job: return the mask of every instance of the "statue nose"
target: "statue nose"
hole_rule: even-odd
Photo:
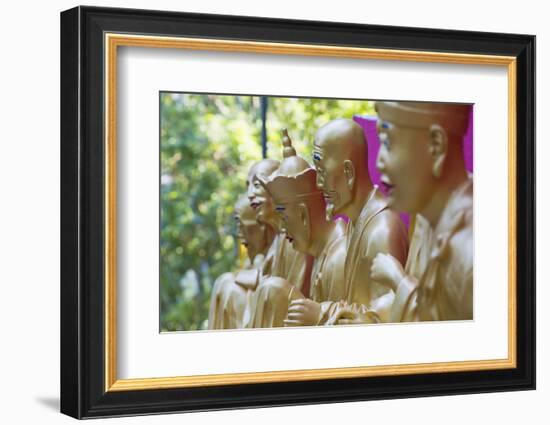
[[[377,171],[383,172],[385,168],[385,160],[384,162],[382,151],[380,150],[377,156],[376,163],[376,168],[379,170]]]
[[[323,182],[321,176],[318,174],[317,173],[316,180],[316,187],[321,190],[323,189]]]

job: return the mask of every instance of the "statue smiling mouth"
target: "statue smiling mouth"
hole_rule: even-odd
[[[382,177],[381,175],[380,183],[382,187],[387,194],[391,194],[395,188],[395,185],[391,184],[391,182],[389,178],[387,176],[383,175]]]
[[[250,203],[250,206],[255,210],[260,207],[263,203],[258,201],[252,201],[254,202]]]

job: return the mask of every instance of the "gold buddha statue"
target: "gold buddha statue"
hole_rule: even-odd
[[[392,208],[421,216],[428,222],[430,230],[424,244],[429,253],[419,280],[405,275],[396,287],[396,295],[391,314],[395,320],[403,321],[424,320],[467,320],[473,318],[473,183],[465,168],[462,150],[463,139],[468,125],[469,105],[411,102],[378,102],[376,106],[379,117],[378,129],[381,139],[381,147],[376,164],[382,175],[381,179],[389,188],[388,200]]]
[[[363,130],[357,123],[348,119],[337,119],[320,128],[315,137],[313,157],[315,167],[317,171],[317,185],[323,192],[327,207],[327,217],[332,218],[338,215],[344,215],[349,219],[347,231],[347,255],[345,263],[345,279],[347,291],[345,299],[338,303],[324,303],[322,307],[320,323],[332,324],[337,323],[338,311],[354,305],[369,310],[368,318],[370,322],[378,322],[387,320],[393,303],[394,293],[390,288],[371,279],[370,273],[373,260],[379,252],[389,254],[403,264],[407,258],[408,240],[406,228],[396,212],[389,209],[386,198],[371,181],[367,165],[367,146]]]
[[[320,303],[327,301],[338,301],[344,298],[347,292],[344,283],[344,267],[346,252],[345,228],[342,221],[327,220],[325,214],[325,203],[322,192],[316,187],[316,171],[302,158],[297,155],[286,130],[283,130],[283,160],[277,171],[263,182],[275,205],[276,210],[282,219],[282,227],[287,239],[296,251],[307,254],[314,258],[309,286],[303,286],[301,291],[290,281],[280,278],[271,278],[270,284],[277,288],[275,292],[280,299],[280,303],[288,305],[289,300],[296,300],[285,321],[285,326],[318,325]],[[308,302],[317,306],[317,312],[305,318],[301,317],[303,304]],[[311,298],[306,300],[307,294]]]
[[[381,145],[376,164],[381,173],[381,179],[388,189],[388,203],[394,209],[415,214],[415,227],[405,270],[390,256],[376,256],[371,271],[371,277],[393,288],[396,294],[391,309],[389,320],[393,322],[428,320],[467,320],[473,318],[473,190],[472,179],[465,170],[462,149],[463,138],[467,128],[469,109],[468,105],[415,102],[377,102],[376,107],[379,116],[378,127]],[[368,311],[340,311],[339,323],[359,323],[369,321]]]
[[[255,210],[257,220],[267,226],[274,236],[264,260],[261,272],[258,276],[257,285],[244,314],[243,326],[248,327],[259,328],[283,326],[283,321],[286,316],[288,305],[288,281],[299,292],[303,289],[304,283],[309,281],[312,260],[305,255],[296,251],[285,237],[280,215],[275,211],[272,199],[265,187],[265,182],[279,167],[279,161],[265,159],[253,165],[249,171],[247,183],[248,187],[248,196],[251,207]],[[285,297],[281,297],[282,293],[286,293]],[[281,286],[282,282],[286,283]]]
[[[236,273],[229,272],[223,274],[216,279],[212,292],[208,323],[208,329],[233,329],[242,327],[244,313],[251,291],[253,291],[263,264],[267,250],[271,242],[272,236],[266,230],[266,226],[257,221],[255,212],[249,204],[247,196],[242,195],[236,202],[234,217],[236,222],[238,239],[247,251],[247,258],[241,270]]]

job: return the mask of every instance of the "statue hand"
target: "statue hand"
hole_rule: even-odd
[[[335,325],[365,324],[375,323],[377,322],[374,318],[371,312],[363,308],[359,309],[355,308],[352,308],[352,306],[346,306],[339,309],[329,320],[326,324]]]
[[[297,299],[290,302],[287,317],[284,321],[284,326],[312,326],[318,324],[321,312],[321,305],[318,303],[310,299]]]
[[[389,254],[379,253],[375,257],[371,266],[371,279],[381,284],[390,287],[395,292],[400,281],[406,276],[401,263]]]

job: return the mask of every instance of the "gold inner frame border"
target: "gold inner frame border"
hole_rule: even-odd
[[[516,208],[516,83],[516,57],[505,56],[383,49],[245,41],[105,33],[104,38],[105,54],[104,73],[105,113],[104,117],[105,177],[104,197],[105,203],[105,271],[104,275],[105,303],[105,352],[104,391],[128,391],[261,383],[401,375],[506,369],[515,368],[517,364],[516,336],[516,255],[517,251]],[[503,66],[507,68],[508,76],[508,328],[508,358],[502,359],[371,366],[224,374],[142,378],[136,379],[117,379],[116,268],[117,263],[116,222],[117,201],[116,190],[116,146],[117,50],[119,46],[240,52],[287,55],[315,56],[417,62]]]

